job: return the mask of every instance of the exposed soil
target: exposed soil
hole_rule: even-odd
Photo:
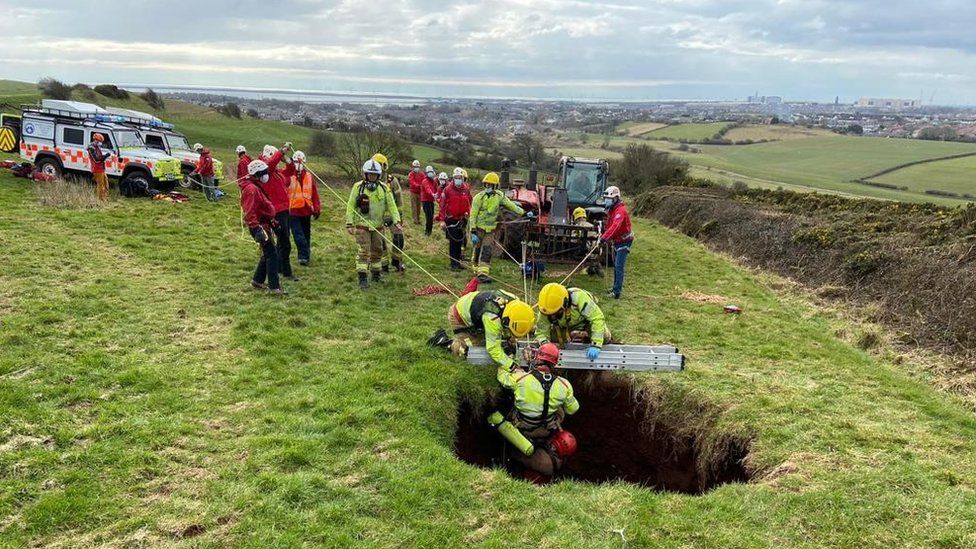
[[[655,403],[647,399],[634,399],[639,394],[630,378],[607,373],[570,376],[582,410],[565,420],[563,427],[574,434],[578,442],[578,452],[567,461],[554,479],[571,479],[599,483],[621,480],[657,490],[700,494],[724,483],[749,481],[750,476],[743,462],[748,452],[748,441],[727,436],[721,437],[721,443],[708,445],[719,455],[704,455],[697,441],[715,433],[684,434],[655,415]],[[485,417],[499,406],[488,402],[474,406],[463,400],[459,406],[459,417],[455,440],[455,450],[460,460],[482,467],[505,467],[516,475],[520,466],[503,459],[504,441],[487,423]]]

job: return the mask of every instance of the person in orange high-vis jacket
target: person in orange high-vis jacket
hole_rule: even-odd
[[[93,132],[91,135],[91,141],[87,149],[87,153],[89,157],[93,178],[96,184],[97,194],[99,201],[108,201],[108,182],[105,164],[106,160],[110,157],[111,153],[102,149],[104,138],[102,134]]]
[[[311,244],[311,220],[319,218],[321,211],[320,200],[316,184],[311,174],[305,167],[306,155],[301,151],[295,151],[290,168],[289,202],[291,231],[296,245],[299,264],[303,266],[309,265]]]

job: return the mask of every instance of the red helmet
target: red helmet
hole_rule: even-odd
[[[567,458],[575,454],[577,450],[577,442],[574,435],[570,432],[565,430],[560,430],[549,439],[549,444],[553,451],[561,458]]]
[[[546,365],[551,367],[555,367],[559,360],[560,354],[559,348],[554,343],[544,343],[537,351],[535,357],[535,362],[539,365]]]
[[[91,138],[95,141],[101,142],[104,141],[104,136],[100,133],[93,133]]]

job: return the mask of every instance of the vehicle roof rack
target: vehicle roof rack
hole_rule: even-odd
[[[114,113],[93,104],[71,101],[49,100],[43,100],[40,105],[22,105],[22,111],[84,121],[124,124],[132,124],[173,129],[173,125],[157,120],[153,121],[139,116],[133,116],[124,114]]]

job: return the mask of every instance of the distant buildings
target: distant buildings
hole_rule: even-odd
[[[780,96],[759,96],[758,92],[754,95],[748,96],[747,102],[751,104],[759,104],[774,105],[783,103],[783,98]]]
[[[861,97],[855,106],[862,108],[870,108],[892,110],[897,110],[912,109],[920,107],[920,102],[916,99],[880,98]]]

